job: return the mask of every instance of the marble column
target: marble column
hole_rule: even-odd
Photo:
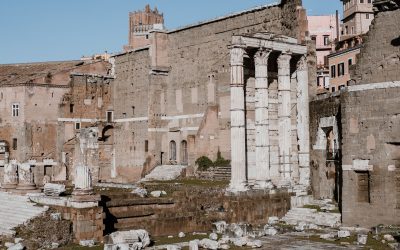
[[[36,189],[36,185],[34,181],[34,175],[31,168],[30,164],[26,163],[23,163],[18,165],[18,175],[19,179],[17,189],[20,190],[34,190]]]
[[[306,186],[310,186],[310,165],[309,161],[310,155],[309,127],[309,105],[308,82],[308,74],[307,61],[304,55],[297,64],[297,83],[298,81],[297,90],[297,126],[298,136],[299,158],[299,178],[300,176],[299,184]]]
[[[230,87],[231,95],[231,108],[230,112],[231,116],[231,166],[232,170],[230,186],[229,189],[233,192],[245,191],[247,182],[246,171],[246,148],[245,133],[246,135],[245,126],[245,111],[244,88],[244,81],[243,58],[245,54],[244,48],[240,46],[234,45],[231,49],[230,53],[231,55],[231,83]]]
[[[18,169],[18,165],[15,160],[11,160],[10,162],[6,162],[6,163],[4,167],[4,172],[3,176],[2,189],[14,189],[17,187],[18,183],[18,175],[17,173]]]
[[[81,165],[77,165],[75,169],[75,173],[74,188],[73,195],[88,195],[93,194],[93,190],[92,181],[90,170],[88,166],[83,164]]]
[[[291,54],[284,52],[278,57],[278,104],[279,102],[278,111],[279,135],[279,149],[281,172],[281,186],[289,186],[291,182],[291,114],[291,88],[290,70],[290,66]]]
[[[270,171],[270,149],[269,126],[269,102],[268,79],[268,60],[271,50],[261,49],[254,55],[255,67],[255,118],[256,140],[256,188],[269,188],[273,187],[271,182]]]

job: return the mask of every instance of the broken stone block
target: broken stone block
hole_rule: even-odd
[[[202,239],[199,243],[199,245],[203,248],[207,249],[216,250],[218,249],[218,242],[213,240],[207,239]]]
[[[400,247],[399,243],[390,243],[388,244],[391,249],[399,249],[399,245]]]
[[[220,234],[224,234],[226,231],[228,225],[227,224],[225,221],[219,221],[214,223],[213,224],[214,228],[215,226],[216,233]]]
[[[7,249],[8,250],[24,250],[25,248],[25,246],[21,243],[17,243],[19,244],[15,244]]]
[[[148,232],[145,230],[132,230],[128,231],[123,231],[115,232],[109,235],[109,239],[107,243],[108,244],[115,245],[126,244],[130,244],[128,245],[134,244],[141,249],[146,247],[150,245],[150,238]]]
[[[181,247],[177,245],[167,245],[166,248],[168,250],[181,250]]]
[[[268,224],[273,225],[277,224],[279,222],[279,218],[275,216],[273,217],[269,217],[268,220]]]
[[[229,226],[229,230],[233,233],[235,237],[242,237],[244,234],[244,232],[242,228],[237,224],[234,223]]]
[[[179,239],[180,238],[184,238],[186,236],[185,233],[181,232],[178,234]]]
[[[337,234],[331,233],[327,233],[329,234],[322,234],[320,235],[320,239],[325,239],[326,240],[330,239],[334,239],[336,235]]]
[[[15,244],[22,242],[24,240],[21,238],[15,238],[14,240]]]
[[[345,238],[350,237],[351,234],[350,231],[345,230],[342,230],[338,231],[338,238]]]
[[[5,247],[9,248],[15,245],[15,243],[7,242],[4,243]]]
[[[305,228],[306,230],[308,226],[307,223],[303,222],[299,222],[298,225],[295,226],[295,230],[300,232],[305,230]]]
[[[148,194],[147,190],[143,188],[138,187],[134,189],[131,193],[136,194],[139,196],[143,198],[147,196]]]
[[[164,191],[152,191],[150,194],[151,196],[156,198],[167,195],[168,194]]]
[[[387,241],[394,241],[395,240],[393,236],[389,234],[385,234],[387,235],[384,235],[384,239]]]
[[[88,247],[92,247],[96,245],[95,244],[94,240],[81,240],[79,243],[80,246]]]
[[[216,233],[212,233],[209,235],[209,239],[214,240],[214,241],[218,240],[218,235]]]
[[[198,250],[199,246],[198,247],[199,243],[198,245],[198,240],[192,240],[194,241],[190,241],[189,244],[189,250]]]
[[[249,247],[254,248],[261,248],[262,246],[262,242],[260,240],[256,240],[254,241],[250,241],[246,243],[248,244],[245,244]]]
[[[357,242],[362,245],[366,245],[368,237],[368,235],[360,234],[358,234],[357,237]]]
[[[230,249],[230,246],[227,244],[223,244],[219,246],[219,249],[226,250]]]
[[[47,183],[44,185],[44,189],[43,191],[45,195],[50,196],[56,197],[59,196],[66,191],[65,185],[61,184]]]
[[[51,242],[51,249],[55,249],[59,248],[59,243],[57,243],[53,242],[52,244]]]
[[[276,228],[269,226],[268,224],[264,226],[264,235],[271,236],[276,235],[278,233],[277,229],[274,229]]]
[[[231,241],[230,240],[229,236],[225,235],[223,235],[220,240],[218,240],[219,245],[227,244]]]
[[[233,239],[233,244],[236,246],[241,247],[247,245],[248,240],[247,237],[241,237]]]
[[[51,213],[50,216],[51,219],[55,221],[61,221],[61,213]]]

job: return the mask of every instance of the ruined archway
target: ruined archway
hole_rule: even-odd
[[[172,164],[176,164],[177,157],[176,152],[176,143],[173,139],[171,142],[170,140],[169,150],[170,148],[169,154],[170,152],[170,163]]]
[[[181,143],[181,164],[183,165],[187,165],[188,163],[188,145],[186,140],[183,140]]]

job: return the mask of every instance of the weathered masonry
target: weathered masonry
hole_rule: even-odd
[[[286,176],[305,181],[308,170],[306,140],[301,139],[302,147],[299,153],[297,137],[308,138],[307,134],[300,134],[307,126],[307,113],[298,112],[298,103],[307,103],[305,90],[301,92],[301,97],[297,100],[297,82],[307,85],[307,69],[296,70],[296,65],[306,52],[306,48],[297,44],[305,39],[306,17],[300,1],[281,1],[280,4],[268,5],[259,7],[170,31],[156,29],[150,30],[146,46],[138,47],[112,57],[115,78],[113,86],[114,104],[113,102],[114,136],[115,161],[111,166],[111,180],[122,182],[138,180],[158,165],[175,165],[194,166],[197,158],[204,156],[215,159],[219,150],[225,159],[231,159],[231,146],[236,150],[236,144],[231,143],[231,100],[236,89],[231,87],[230,71],[236,67],[231,67],[231,52],[236,45],[232,43],[232,37],[239,37],[249,43],[244,58],[242,86],[242,104],[248,127],[247,144],[241,135],[242,151],[248,144],[248,161],[252,161],[249,173],[251,180],[256,174],[256,142],[260,151],[259,158],[265,150],[265,141],[256,141],[255,104],[254,97],[256,93],[255,82],[263,87],[268,78],[269,90],[259,88],[256,94],[260,97],[268,92],[271,97],[257,102],[257,118],[261,121],[256,125],[260,132],[267,130],[262,117],[266,114],[267,104],[271,104],[271,145],[277,146],[270,152],[273,162],[273,181],[279,181],[282,171],[286,171]],[[281,57],[283,78],[281,78],[282,97],[286,106],[278,116],[278,57],[283,50],[285,55]],[[259,51],[260,56],[257,60],[271,61],[268,66],[260,64],[256,71],[261,75],[256,77],[254,57],[261,45],[250,45],[264,40],[265,51]],[[278,132],[278,120],[288,125],[288,130]],[[278,133],[286,135],[283,145],[278,145]],[[279,162],[286,161],[286,169],[281,169]],[[268,159],[263,158],[259,168],[267,163]],[[304,57],[299,64],[307,68]],[[303,116],[297,124],[297,113]],[[301,165],[302,172],[300,175],[297,166]],[[263,181],[269,180],[266,176]]]
[[[232,168],[231,191],[244,191],[249,186],[256,188],[287,187],[299,184],[305,187],[309,186],[309,131],[308,88],[308,79],[306,55],[307,47],[297,44],[297,39],[280,36],[276,38],[273,34],[259,33],[252,36],[233,36],[231,49],[231,101],[230,105],[231,119],[231,152]],[[250,77],[251,70],[245,71],[245,67],[254,68],[255,85],[244,84]]]

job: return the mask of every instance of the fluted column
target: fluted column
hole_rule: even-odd
[[[297,90],[297,126],[298,136],[299,158],[299,166],[300,184],[306,186],[310,186],[310,165],[309,161],[310,155],[309,128],[309,106],[308,83],[308,76],[307,61],[304,55],[299,61],[297,65],[297,83],[298,81]]]
[[[279,152],[280,156],[281,176],[281,186],[285,186],[290,185],[291,179],[291,164],[290,160],[291,156],[291,108],[290,67],[291,54],[283,52],[278,59],[278,100],[279,104],[278,109],[279,135]]]
[[[243,55],[244,57],[245,51],[243,47],[234,45],[231,49],[230,53],[231,55],[231,83],[230,87],[231,95],[231,111],[230,109],[231,117],[231,166],[232,170],[230,186],[230,190],[234,192],[246,190],[246,184],[247,180],[246,175],[246,161],[245,120],[245,111],[244,88]]]
[[[255,67],[255,118],[256,140],[256,171],[252,171],[256,174],[255,179],[257,188],[272,188],[270,173],[270,150],[269,127],[269,102],[268,79],[268,60],[271,50],[261,49],[254,55]]]

